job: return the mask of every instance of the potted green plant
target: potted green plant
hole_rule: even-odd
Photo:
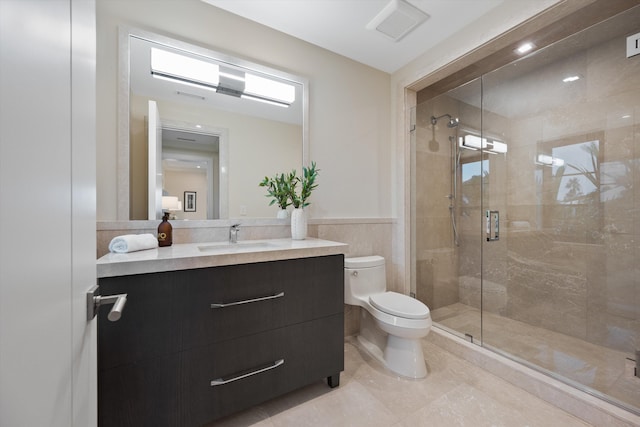
[[[302,177],[298,177],[295,170],[289,175],[288,186],[289,198],[294,208],[303,208],[309,205],[308,199],[310,198],[312,192],[318,185],[316,182],[319,170],[316,166],[316,162],[312,162],[310,168],[304,167]],[[297,193],[296,189],[298,182],[301,186],[300,194]]]
[[[290,183],[295,177],[295,171],[293,176],[282,173],[273,177],[265,177],[263,181],[258,185],[266,188],[267,192],[266,197],[271,197],[272,199],[269,206],[276,204],[280,209],[277,214],[277,218],[281,219],[289,217],[288,216],[287,206],[291,205],[290,196]]]
[[[306,238],[307,230],[307,221],[304,208],[310,204],[309,199],[313,190],[319,185],[316,182],[319,170],[316,166],[316,162],[312,162],[310,167],[303,167],[302,177],[298,177],[295,170],[289,175],[288,186],[289,197],[294,208],[291,217],[291,223],[292,239],[297,240],[302,240]],[[300,193],[297,192],[298,183],[300,186]]]

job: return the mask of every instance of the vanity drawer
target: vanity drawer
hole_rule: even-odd
[[[287,359],[284,347],[284,328],[278,329],[193,349],[183,352],[180,361],[182,376],[181,394],[189,404],[184,406],[182,417],[182,426],[198,426],[217,418],[251,406],[278,395],[280,379],[286,363],[278,364],[279,360]],[[263,371],[223,385],[212,386],[211,381],[221,378],[227,380],[235,376],[244,375],[263,369]]]
[[[343,315],[335,315],[329,317],[223,342],[183,352],[180,360],[182,376],[181,395],[189,405],[183,405],[182,425],[189,426],[199,425],[268,400],[282,394],[327,377],[339,374],[344,368],[343,337],[335,332],[343,328]],[[219,380],[214,386],[212,380]]]
[[[183,304],[182,329],[182,348],[187,349],[198,346],[210,344],[281,327],[285,324],[287,297],[282,282],[286,272],[281,263],[258,263],[239,266],[229,266],[185,271],[183,285],[185,300]]]
[[[185,299],[182,309],[182,348],[186,349],[253,334],[342,312],[344,295],[342,266],[343,255],[309,258],[184,271],[183,286]]]

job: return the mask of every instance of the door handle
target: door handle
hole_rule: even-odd
[[[103,305],[114,304],[107,317],[112,322],[119,320],[124,309],[127,299],[127,294],[120,294],[105,296],[98,295],[99,286],[95,285],[87,293],[87,320],[89,321],[93,319],[96,315],[99,307]]]
[[[486,210],[486,241],[495,241],[499,240],[499,211]]]

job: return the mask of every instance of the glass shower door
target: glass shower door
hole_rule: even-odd
[[[412,249],[413,293],[430,307],[434,325],[640,414],[640,380],[633,374],[640,347],[640,127],[640,60],[625,57],[626,35],[635,33],[640,19],[640,5],[621,14],[448,92],[433,96],[435,88],[418,94],[412,150]]]
[[[482,177],[482,153],[476,148],[461,148],[461,138],[468,134],[480,135],[481,121],[479,98],[476,105],[460,102],[461,97],[480,90],[480,79],[455,90],[419,103],[415,109],[415,124],[411,139],[412,219],[412,292],[430,308],[432,318],[437,326],[473,342],[479,343],[481,335],[481,223],[479,219],[481,211]]]

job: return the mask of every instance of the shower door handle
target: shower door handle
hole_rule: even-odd
[[[486,210],[486,237],[487,241],[495,241],[499,240],[499,211]]]

